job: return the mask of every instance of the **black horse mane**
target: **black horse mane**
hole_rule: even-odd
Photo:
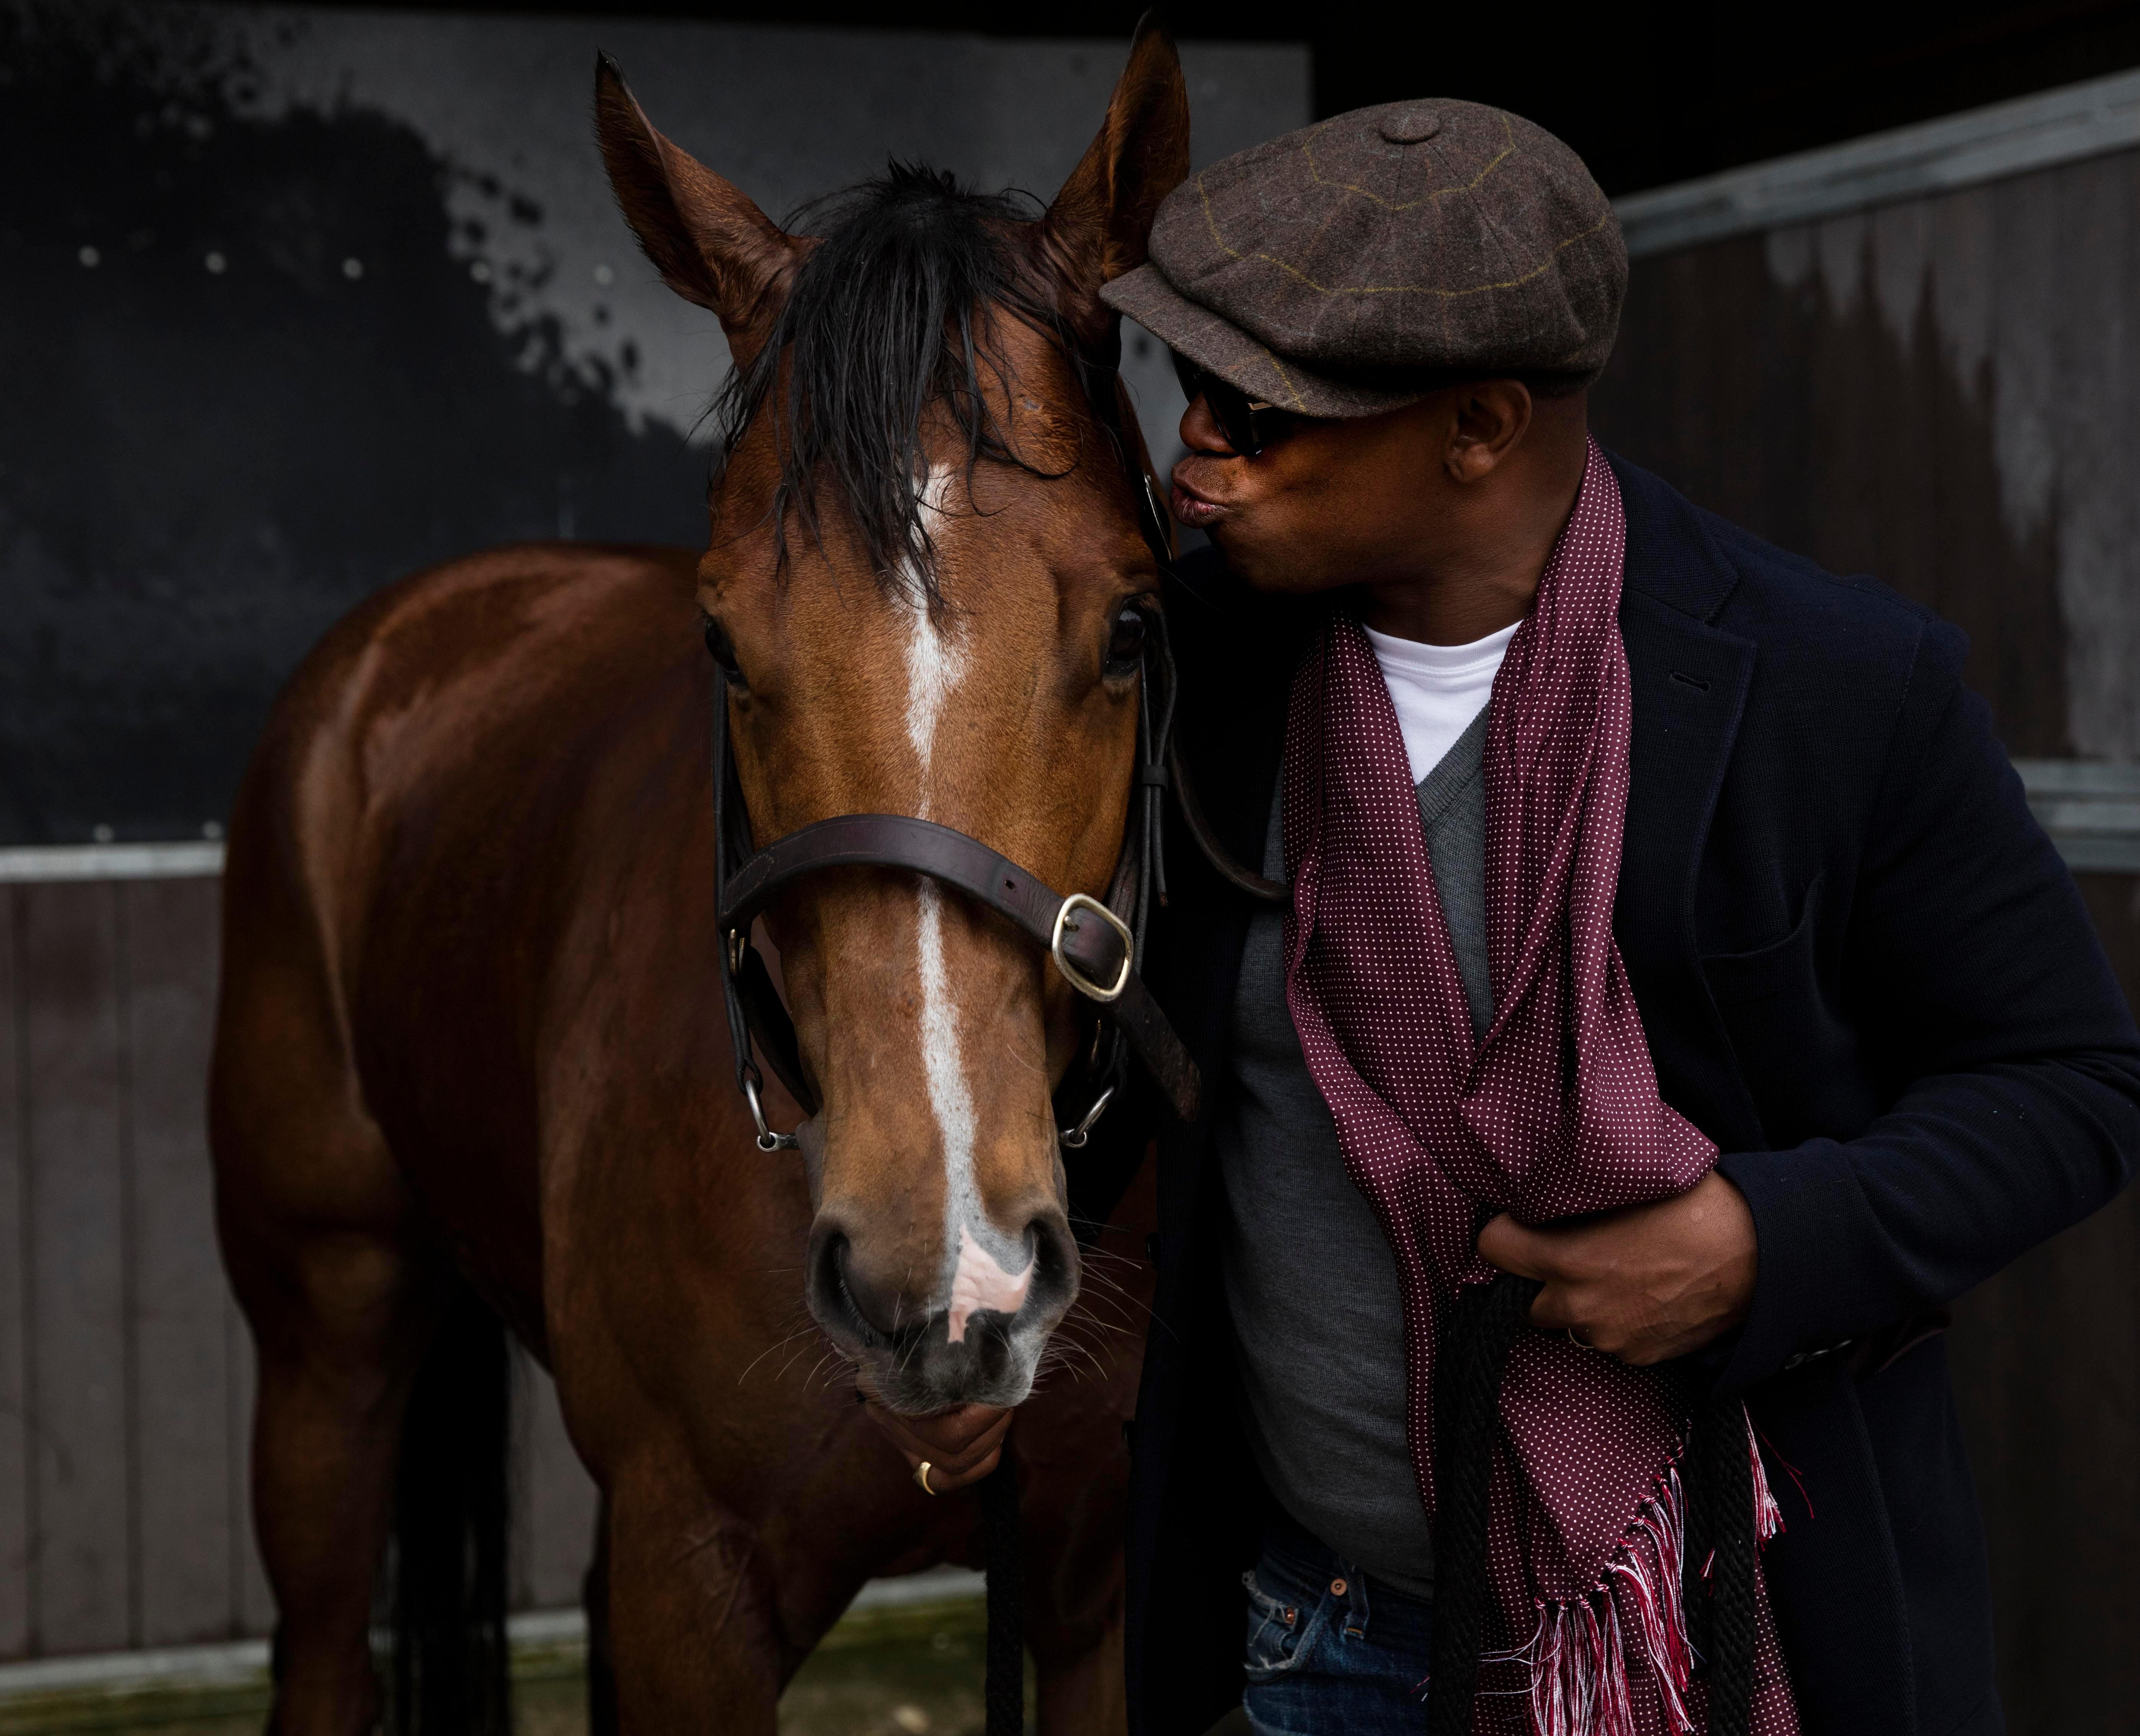
[[[798,268],[788,298],[750,367],[733,372],[713,408],[723,456],[732,453],[756,415],[770,406],[780,455],[780,476],[772,508],[783,564],[790,508],[822,548],[819,494],[828,485],[849,512],[881,582],[920,589],[917,602],[935,602],[934,547],[921,502],[930,467],[923,446],[924,413],[941,403],[964,443],[968,473],[984,457],[1024,467],[987,406],[985,375],[1007,391],[1014,372],[999,338],[999,312],[1037,329],[1087,372],[1044,278],[1023,254],[1010,229],[1039,215],[1036,203],[1021,194],[982,194],[923,165],[891,162],[886,175],[805,206],[788,227],[821,239]]]

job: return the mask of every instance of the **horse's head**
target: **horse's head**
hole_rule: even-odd
[[[1062,891],[1105,894],[1122,844],[1137,751],[1140,658],[1157,574],[1111,419],[1135,431],[1114,397],[1115,322],[1097,299],[1102,282],[1140,263],[1154,209],[1187,170],[1188,105],[1172,44],[1142,30],[1097,137],[1044,215],[903,167],[822,209],[804,236],[784,234],[740,193],[657,133],[606,65],[598,76],[597,126],[624,214],[671,287],[720,316],[734,357],[699,593],[729,682],[733,750],[753,833],[761,844],[835,815],[916,815],[970,834]],[[895,1409],[1020,1401],[1079,1281],[1051,1094],[1090,1030],[1089,1011],[1032,940],[962,894],[906,871],[844,867],[796,883],[767,910],[807,1074],[823,1106],[801,1132],[816,1202],[806,1289],[815,1318]]]

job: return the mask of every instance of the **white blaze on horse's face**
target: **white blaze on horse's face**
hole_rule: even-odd
[[[910,566],[902,575],[903,594],[911,605],[912,617],[906,658],[908,677],[906,731],[920,769],[918,815],[928,817],[935,740],[946,705],[965,669],[965,657],[949,610],[940,611],[942,619],[933,618],[922,574]],[[940,544],[952,534],[953,519],[947,507],[960,475],[955,466],[933,464],[920,494],[925,524]]]
[[[935,882],[924,878],[918,884],[917,961],[922,1001],[919,1031],[922,1072],[940,1134],[945,1181],[944,1286],[949,1343],[962,1343],[973,1314],[991,1311],[1014,1316],[1029,1291],[1033,1262],[1031,1250],[1006,1248],[1021,1268],[1014,1275],[992,1247],[1007,1241],[992,1226],[974,1176],[977,1117],[961,1045],[958,1009],[947,981],[943,945],[943,893]],[[936,735],[965,666],[951,611],[931,611],[919,573],[904,574],[912,614],[906,659],[908,683],[906,725],[920,775],[915,814],[929,819]],[[922,496],[931,533],[940,542],[952,532],[947,502],[959,473],[951,465],[932,465]]]

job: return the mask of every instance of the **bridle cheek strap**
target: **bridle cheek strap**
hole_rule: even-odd
[[[794,1049],[793,1030],[748,937],[751,924],[773,898],[800,879],[823,870],[844,868],[886,868],[926,876],[1000,914],[1047,951],[1067,981],[1115,1025],[1178,1117],[1190,1121],[1199,1114],[1198,1070],[1134,966],[1131,931],[1104,903],[1082,893],[1063,896],[1014,862],[964,833],[911,816],[863,813],[828,818],[776,840],[749,858],[723,886],[719,917],[736,975],[763,977],[763,985],[740,983],[751,1031],[775,1071],[809,1113],[817,1108]]]

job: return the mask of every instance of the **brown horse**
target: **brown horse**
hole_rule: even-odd
[[[1138,263],[1152,210],[1186,170],[1187,105],[1171,44],[1142,29],[1098,136],[1044,216],[900,169],[793,237],[653,129],[609,67],[598,73],[597,128],[625,215],[671,286],[719,315],[735,357],[709,552],[533,545],[458,560],[384,591],[333,630],[281,696],[232,823],[211,1117],[223,1249],[259,1351],[253,1502],[280,1617],[272,1727],[286,1736],[355,1736],[380,1714],[369,1645],[375,1570],[394,1540],[398,1723],[432,1733],[501,1730],[503,1324],[554,1375],[570,1435],[600,1487],[596,1722],[633,1731],[772,1731],[781,1687],[866,1577],[974,1556],[976,1496],[925,1494],[856,1401],[856,1380],[901,1412],[1024,1400],[1081,1282],[1051,1095],[1092,1025],[1046,954],[999,917],[912,873],[845,868],[798,884],[767,911],[817,1114],[800,1130],[802,1156],[762,1153],[732,1078],[715,916],[707,638],[727,669],[733,750],[752,829],[761,842],[843,813],[922,815],[972,834],[1062,890],[1104,894],[1122,843],[1138,742],[1137,636],[1157,576],[1117,437],[1122,400],[1102,282]],[[1120,1541],[1138,1335],[1122,1330],[1094,1343],[1085,1381],[1048,1380],[1014,1434],[1043,1730],[1121,1728]],[[831,1347],[836,1379],[781,1377]]]

